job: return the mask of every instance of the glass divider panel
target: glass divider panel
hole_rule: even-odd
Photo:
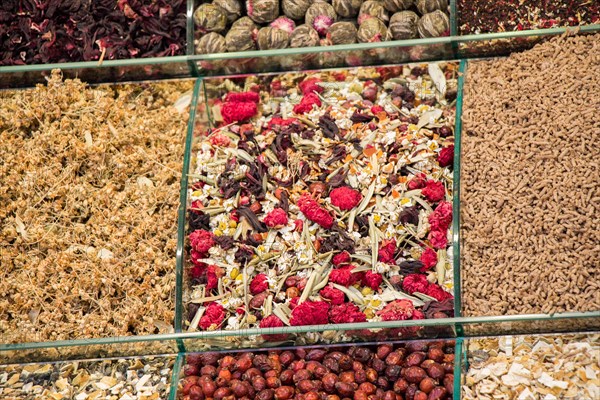
[[[185,353],[179,353],[173,368],[171,382],[170,391],[168,399],[171,400],[177,400],[179,382],[183,363],[185,359]]]
[[[461,317],[461,295],[460,272],[460,179],[461,145],[462,121],[463,90],[466,71],[466,61],[462,60],[460,64],[459,71],[457,97],[454,138],[455,136],[454,161],[453,169],[454,167],[453,191],[454,195],[453,202],[453,259],[454,281],[455,307],[455,317]],[[459,327],[459,335],[461,335],[461,328]]]
[[[462,359],[463,339],[459,337],[456,341],[455,356],[454,382],[453,399],[456,400],[461,400],[461,393],[462,371]]]

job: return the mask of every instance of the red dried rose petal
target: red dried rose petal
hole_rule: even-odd
[[[425,187],[427,180],[427,178],[425,174],[421,173],[419,173],[408,182],[408,189],[411,190],[421,189]]]
[[[252,295],[256,295],[263,292],[269,288],[269,286],[267,280],[267,275],[263,274],[257,274],[252,280],[250,284],[250,291]]]
[[[300,103],[294,106],[293,111],[297,114],[303,114],[312,110],[314,104],[318,107],[322,106],[321,105],[321,101],[318,96],[314,93],[308,93],[301,99]]]
[[[451,203],[445,201],[441,201],[433,212],[429,215],[428,220],[432,231],[446,231],[449,227],[452,221],[452,207]]]
[[[323,325],[328,323],[328,319],[329,303],[322,301],[305,301],[294,308],[291,314],[290,323],[292,326],[309,325]]]
[[[260,321],[259,326],[261,328],[272,328],[283,327],[284,323],[275,315],[270,315]],[[288,335],[284,334],[275,334],[271,335],[262,335],[263,339],[270,341],[282,341],[287,340]]]
[[[394,256],[396,249],[396,242],[394,238],[390,240],[383,240],[380,245],[378,255],[378,261],[389,264],[396,264]]]
[[[428,239],[432,247],[436,249],[444,249],[446,248],[448,243],[447,240],[447,235],[445,231],[431,231],[428,235]]]
[[[338,266],[342,264],[344,264],[349,263],[351,259],[350,255],[347,251],[343,251],[343,252],[337,254],[333,257],[332,261],[333,265]]]
[[[339,305],[333,305],[329,312],[329,318],[332,323],[345,323],[366,322],[366,316],[355,304],[351,303],[346,303]]]
[[[201,317],[199,325],[201,329],[206,330],[213,325],[218,327],[223,321],[225,317],[225,310],[223,306],[214,302],[212,302],[207,305],[204,315]]]
[[[383,278],[381,274],[372,272],[373,271],[366,271],[362,279],[364,285],[369,287],[373,290],[377,290],[381,284],[383,280]]]
[[[326,229],[330,229],[333,225],[334,220],[330,213],[325,209],[320,206],[315,199],[310,196],[309,194],[305,193],[298,199],[297,204],[303,214],[310,220],[318,224]]]
[[[324,89],[320,86],[316,84],[322,81],[318,78],[314,77],[312,78],[308,78],[302,81],[299,85],[300,90],[304,95],[313,93],[314,92],[321,93]]]
[[[408,274],[404,279],[402,283],[403,290],[408,293],[411,294],[415,292],[425,293],[429,284],[426,276],[421,274]]]
[[[332,305],[339,305],[344,303],[345,295],[341,290],[335,288],[329,285],[319,291],[320,296],[325,299],[329,300]]]
[[[257,104],[252,102],[226,102],[221,105],[221,114],[225,123],[228,124],[238,121],[239,122],[245,121],[251,118],[256,115],[258,111]]]
[[[413,304],[410,300],[401,300],[394,300],[393,302],[389,303],[381,310],[376,313],[381,317],[382,321],[389,321],[406,320],[410,319],[415,311]]]
[[[447,147],[442,149],[438,155],[438,162],[441,167],[445,167],[451,165],[452,165],[454,158],[454,145],[451,145]]]
[[[215,245],[215,242],[213,238],[213,234],[205,230],[200,229],[192,232],[189,236],[190,243],[193,249],[199,253],[203,254],[203,255],[207,253],[211,247]]]
[[[275,208],[264,217],[263,221],[267,226],[271,228],[279,226],[285,226],[288,222],[288,218],[287,214],[284,209],[279,208]]]
[[[343,186],[332,190],[330,194],[331,203],[335,206],[345,211],[350,210],[359,204],[362,198],[361,193],[347,186]]]
[[[434,267],[437,263],[437,253],[433,250],[429,248],[426,248],[421,255],[420,260],[423,265],[419,271],[424,272]]]
[[[421,192],[426,199],[431,202],[437,202],[441,200],[445,197],[445,191],[444,186],[442,182],[431,180],[426,181],[425,189],[424,187]]]
[[[252,91],[248,92],[231,92],[227,94],[225,98],[225,102],[249,102],[258,103],[260,100],[259,94],[255,92]]]

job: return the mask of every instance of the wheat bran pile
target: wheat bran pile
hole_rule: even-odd
[[[55,70],[47,83],[30,90],[0,93],[0,341],[5,343],[148,334],[168,331],[173,324],[177,212],[183,152],[188,112],[178,112],[172,105],[193,86],[191,81],[88,87],[78,80],[63,80],[59,72]]]
[[[558,37],[523,53],[492,61],[475,61],[468,64],[464,98],[461,184],[462,252],[463,311],[468,316],[600,310],[600,165],[600,35]]]

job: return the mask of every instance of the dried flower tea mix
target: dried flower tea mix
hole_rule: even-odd
[[[452,398],[454,389],[455,341],[442,341],[428,342],[416,341],[402,344],[394,343],[372,346],[345,346],[336,348],[316,347],[254,352],[218,353],[209,352],[188,354],[183,371],[183,376],[178,385],[179,400],[188,400],[200,398],[229,399],[275,399],[280,400],[303,399],[380,399],[385,400],[416,399],[448,400]]]
[[[600,34],[555,38],[528,51],[503,59],[469,62],[464,92],[461,179],[461,213],[463,305],[466,316],[590,311],[600,311],[600,260],[598,250],[600,232],[594,217],[600,213],[600,174],[597,145],[600,140],[600,98],[591,94],[600,92]]]
[[[231,42],[224,50],[222,46],[211,46],[211,50],[235,52],[256,49],[262,50],[316,46],[327,46],[341,44],[351,44],[356,42],[356,29],[362,28],[358,35],[358,42],[369,42],[449,35],[448,0],[384,0],[340,0],[326,1],[292,0],[215,0],[211,2],[204,1],[195,8],[194,16],[196,35],[195,43],[198,54],[207,54],[208,46],[199,44],[203,36],[213,32],[219,33]],[[253,28],[237,26],[237,22],[248,17],[257,24]],[[338,55],[330,53],[323,62],[323,67]],[[290,37],[286,40],[285,35],[275,29],[287,32]],[[388,35],[388,28],[392,28],[393,20],[393,33]],[[364,24],[369,18],[374,20]],[[355,62],[351,65],[357,65],[361,63]]]
[[[468,367],[462,387],[462,399],[467,400],[489,400],[502,398],[511,399],[596,399],[600,397],[600,336],[596,334],[578,334],[572,335],[508,336],[497,338],[471,339],[466,342],[467,350]]]
[[[208,330],[417,319],[453,316],[451,247],[453,127],[457,69],[456,62],[384,68],[246,78],[238,87],[233,81],[225,81],[229,91],[212,108],[218,125],[202,134],[197,145],[197,161],[190,190],[187,286],[188,330]],[[396,329],[394,335],[414,335],[419,328]]]
[[[15,65],[122,59],[148,57],[159,57],[185,54],[186,40],[186,0],[97,0],[91,1],[71,0],[67,1],[47,0],[1,0],[0,5],[0,65]]]
[[[0,93],[0,158],[2,162],[0,177],[0,294],[0,335],[5,343],[135,335],[169,332],[172,328],[174,308],[176,233],[179,186],[183,145],[188,115],[185,99],[190,97],[191,81],[89,87],[77,80],[62,80],[60,72],[54,71],[47,84],[28,90]]]
[[[0,396],[4,399],[21,399],[25,400],[44,399],[72,399],[77,400],[108,399],[131,400],[151,400],[166,399],[169,395],[175,357],[171,356],[149,357],[98,360],[91,361],[87,360],[37,364],[26,364],[0,365]]]
[[[504,0],[500,1],[486,0],[457,0],[458,28],[461,34],[474,34],[551,28],[561,26],[575,26],[600,23],[600,2],[593,0]]]

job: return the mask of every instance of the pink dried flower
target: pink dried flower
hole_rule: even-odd
[[[295,22],[289,18],[282,16],[276,19],[272,22],[270,24],[271,27],[277,28],[287,32],[290,34],[293,32],[296,26]]]
[[[327,31],[329,28],[333,23],[333,19],[331,17],[324,15],[319,15],[314,18],[313,23],[313,27],[317,32],[318,34],[322,36],[326,35]]]

